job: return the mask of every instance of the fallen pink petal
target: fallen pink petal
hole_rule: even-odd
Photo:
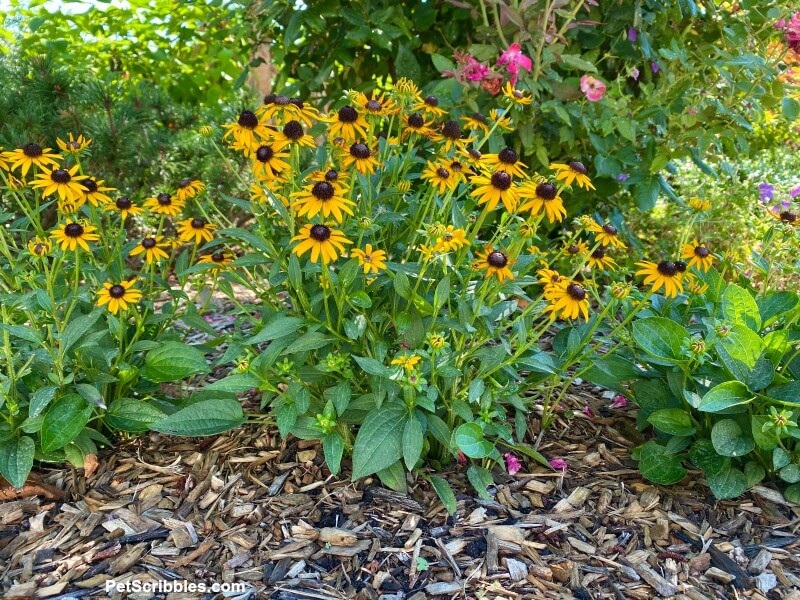
[[[564,459],[560,458],[554,458],[549,461],[550,466],[555,470],[566,471],[568,467],[567,463]]]
[[[504,456],[505,461],[507,470],[510,475],[514,475],[520,471],[522,467],[521,462],[517,458],[517,457],[510,453],[505,453]]]

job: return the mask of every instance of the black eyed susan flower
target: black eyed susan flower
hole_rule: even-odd
[[[431,122],[425,119],[423,115],[419,113],[414,113],[412,114],[403,116],[403,125],[404,127],[401,133],[401,140],[405,141],[407,137],[413,135],[421,137],[430,138],[434,133],[431,127]]]
[[[606,248],[601,246],[595,249],[588,257],[588,264],[593,269],[613,269],[616,265],[614,260],[606,254]]]
[[[345,253],[345,244],[353,244],[342,233],[323,224],[305,224],[299,234],[292,238],[291,242],[299,242],[291,251],[299,257],[311,250],[311,262],[321,262],[325,265],[338,259],[338,253]]]
[[[524,177],[527,166],[519,161],[519,157],[517,153],[513,148],[506,147],[496,154],[487,154],[483,155],[483,159],[486,165],[490,168],[497,171],[503,171],[515,176]]]
[[[408,371],[412,370],[422,361],[422,357],[418,355],[414,354],[403,354],[399,355],[391,361],[391,365],[397,365],[401,366]]]
[[[75,138],[72,133],[69,133],[69,139],[65,141],[57,137],[57,145],[62,152],[75,156],[81,153],[92,144],[92,140],[88,138],[84,138],[82,134]]]
[[[543,287],[545,292],[556,286],[562,285],[564,283],[565,279],[558,271],[548,268],[545,268],[537,270],[538,281]]]
[[[187,200],[195,197],[205,189],[205,185],[201,181],[190,178],[184,178],[177,184],[176,196],[179,201],[184,202]]]
[[[94,242],[99,240],[99,234],[95,233],[98,229],[91,225],[80,223],[76,221],[67,220],[66,223],[62,223],[50,234],[61,247],[62,250],[75,251],[79,246],[89,253],[90,249],[88,242]]]
[[[472,176],[475,174],[469,165],[463,163],[457,158],[450,159],[445,162],[445,167],[451,171],[457,178],[461,182],[467,182],[467,176]]]
[[[528,220],[520,223],[518,229],[519,235],[530,243],[533,243],[533,241],[537,236],[538,224],[533,220]]]
[[[706,272],[711,268],[713,261],[713,257],[710,252],[705,243],[699,243],[696,239],[690,244],[683,244],[681,248],[681,258],[688,261],[688,267],[696,266],[701,271]]]
[[[557,181],[564,181],[565,185],[571,186],[574,181],[580,187],[586,189],[595,189],[588,176],[586,167],[580,162],[572,161],[566,164],[558,163],[553,163],[548,167],[552,170],[557,171],[556,176]]]
[[[550,223],[561,222],[566,215],[566,210],[563,205],[563,201],[559,194],[555,185],[549,182],[545,182],[537,183],[533,181],[526,181],[519,187],[519,197],[525,199],[529,200],[520,207],[520,211],[529,210],[534,217],[544,212],[547,218]]]
[[[485,271],[485,279],[494,276],[501,282],[505,280],[514,278],[510,268],[516,261],[511,259],[504,253],[487,246],[482,252],[478,252],[476,260],[473,263],[473,268]]]
[[[472,196],[476,197],[479,205],[486,205],[486,210],[491,211],[495,209],[500,202],[502,202],[506,210],[511,213],[515,212],[517,205],[517,189],[513,184],[513,176],[503,171],[495,171],[490,177],[482,176],[476,176],[471,179],[471,184],[479,186],[471,192]]]
[[[117,190],[115,188],[104,186],[104,180],[96,180],[91,178],[87,178],[81,181],[81,184],[85,190],[84,195],[85,198],[92,206],[105,205],[112,202],[111,198],[105,193],[107,192]]]
[[[418,96],[413,106],[413,110],[421,112],[430,117],[437,118],[445,114],[445,110],[439,106],[439,99],[431,94],[425,97]]]
[[[233,137],[236,146],[240,148],[247,149],[258,146],[263,141],[267,141],[272,137],[273,133],[266,124],[265,119],[259,117],[252,111],[246,110],[241,112],[236,122],[223,125],[223,127],[226,131],[223,135],[224,140]]]
[[[328,130],[329,138],[341,137],[347,142],[352,143],[359,139],[365,139],[367,136],[367,130],[369,126],[364,116],[357,111],[353,106],[348,105],[331,114],[328,118],[322,120],[330,124]]]
[[[135,279],[118,283],[113,283],[107,282],[103,284],[103,289],[97,292],[98,299],[97,306],[106,306],[109,311],[115,315],[121,310],[126,310],[131,305],[140,301],[142,297],[141,291],[134,287]]]
[[[85,188],[80,184],[87,177],[78,174],[79,165],[75,165],[72,169],[55,169],[51,171],[43,169],[31,183],[32,187],[37,188],[42,188],[42,197],[47,197],[57,193],[60,199],[83,203]]]
[[[270,192],[276,199],[282,203],[284,207],[289,208],[290,204],[287,196],[278,192],[278,186],[286,181],[272,180],[262,180],[250,186],[250,197],[251,201],[261,204],[270,205],[272,201],[267,192]]]
[[[353,249],[351,253],[358,259],[359,265],[363,267],[364,274],[371,272],[377,274],[379,271],[387,268],[385,263],[386,259],[386,251],[373,248],[371,244],[366,244],[364,250],[358,249]]]
[[[357,171],[363,174],[373,174],[380,163],[374,157],[369,147],[365,143],[358,142],[352,144],[343,159],[343,163],[344,168],[349,168],[354,165]]]
[[[599,225],[598,223],[593,222],[586,228],[591,232],[595,233],[595,241],[605,246],[611,245],[613,247],[622,248],[626,247],[625,243],[620,240],[618,236],[618,232],[617,228],[610,224]]]
[[[291,97],[288,102],[296,109],[293,112],[295,118],[306,125],[306,127],[311,127],[314,120],[319,118],[319,113],[314,107],[304,102],[299,98]]]
[[[703,212],[708,211],[711,207],[711,201],[697,197],[691,197],[689,200],[690,207],[699,212]]]
[[[568,244],[565,240],[562,250],[563,253],[568,256],[580,256],[584,255],[588,253],[588,247],[586,243],[580,240],[569,243]]]
[[[298,120],[304,123],[309,128],[312,124],[312,120],[317,118],[318,115],[315,109],[298,98],[291,98],[284,95],[268,94],[264,98],[264,104],[258,109],[257,113],[266,120],[273,119],[282,124],[290,120]]]
[[[512,102],[512,104],[521,105],[529,105],[532,101],[530,94],[522,90],[514,89],[509,80],[503,89],[503,93],[504,97]]]
[[[327,181],[318,181],[292,194],[297,211],[298,216],[304,216],[311,218],[321,213],[326,219],[332,215],[337,223],[341,223],[344,219],[344,214],[353,215],[354,202],[341,195],[342,188]]]
[[[459,156],[463,164],[468,165],[471,169],[480,170],[486,166],[483,160],[483,155],[479,150],[472,148],[468,149],[463,149],[459,151]]]
[[[262,144],[248,155],[253,159],[252,166],[253,172],[256,178],[260,180],[268,180],[275,179],[276,173],[289,172],[291,168],[288,162],[285,160],[289,158],[289,153],[277,151],[271,144]]]
[[[423,170],[421,177],[426,180],[437,189],[439,194],[444,194],[447,190],[454,191],[459,182],[459,178],[450,169],[446,168],[440,163],[428,161],[426,169]]]
[[[57,202],[57,209],[59,214],[62,215],[67,216],[76,214],[78,212],[85,202],[83,198],[79,199],[81,200],[75,201],[66,199],[62,200],[60,198]]]
[[[158,235],[156,236],[145,237],[130,253],[130,256],[136,256],[144,253],[144,259],[147,264],[152,264],[157,262],[162,259],[168,259],[170,255],[164,250],[169,246],[163,240],[163,236]]]
[[[459,150],[474,141],[474,137],[467,138],[463,137],[459,124],[455,121],[449,121],[442,124],[438,132],[435,131],[431,137],[432,141],[443,143],[442,150],[444,153],[448,153],[454,148]]]
[[[210,242],[214,236],[214,232],[217,228],[216,225],[210,223],[202,218],[191,218],[177,222],[177,228],[179,239],[183,242],[201,244],[204,242]]]
[[[316,145],[314,138],[305,132],[302,125],[296,120],[291,120],[286,123],[280,131],[275,134],[274,150],[279,151],[288,146],[294,144],[300,147],[315,147]]]
[[[770,209],[768,213],[771,217],[783,223],[794,226],[800,226],[800,214],[789,210],[778,211]]]
[[[205,264],[212,264],[216,266],[210,270],[212,274],[216,274],[221,270],[227,267],[235,258],[232,253],[224,251],[217,251],[213,253],[204,255],[198,260],[198,263]]]
[[[400,109],[393,100],[384,93],[377,95],[374,93],[369,97],[363,93],[359,93],[356,97],[355,102],[361,110],[371,115],[384,117],[396,114]]]
[[[404,99],[410,99],[417,100],[421,92],[413,80],[403,77],[401,77],[394,85],[395,92]]]
[[[632,288],[631,284],[624,282],[616,282],[610,286],[610,293],[612,297],[618,300],[624,300],[629,294]]]
[[[106,210],[119,212],[123,221],[130,215],[142,214],[143,210],[141,207],[136,206],[130,198],[124,197],[118,197],[113,203],[104,205]]]
[[[36,166],[46,171],[48,167],[58,168],[59,164],[58,161],[62,159],[60,155],[52,153],[50,148],[43,148],[39,145],[34,143],[29,143],[22,147],[5,153],[4,157],[10,164],[10,170],[15,170],[20,169],[22,177],[25,177],[32,166]]]
[[[463,246],[469,246],[470,244],[466,237],[466,230],[457,228],[451,225],[447,225],[439,235],[434,246],[435,251],[444,253],[457,250]]]
[[[28,242],[28,249],[31,254],[37,257],[46,257],[52,252],[52,244],[50,240],[37,236]]]
[[[670,297],[675,297],[677,293],[683,291],[682,281],[683,273],[677,264],[667,260],[657,263],[646,261],[634,263],[641,268],[635,274],[644,276],[644,285],[652,285],[652,291],[657,292],[663,287],[665,296]]]
[[[490,118],[493,123],[499,128],[506,131],[513,131],[513,125],[510,117],[505,110],[501,109],[492,109],[490,112]]]
[[[689,292],[695,295],[703,295],[707,291],[709,286],[697,277],[693,275],[689,274],[687,277],[687,288]]]
[[[6,163],[6,154],[2,149],[2,147],[0,147],[0,171],[5,171],[7,172],[11,169],[7,161]]]
[[[589,304],[588,294],[583,286],[573,281],[564,280],[558,284],[552,286],[545,290],[545,297],[550,303],[547,310],[565,319],[572,319],[577,318],[582,313],[584,320],[588,321],[588,316]]]
[[[489,126],[488,121],[485,115],[479,112],[476,112],[469,116],[461,117],[461,120],[465,122],[465,127],[472,131],[481,131],[485,134],[489,132]]]
[[[175,217],[183,210],[185,203],[168,193],[162,192],[153,197],[147,198],[144,203],[143,206],[155,214]]]
[[[427,341],[431,349],[437,351],[445,348],[448,344],[446,336],[444,334],[437,332],[431,332],[427,334]]]

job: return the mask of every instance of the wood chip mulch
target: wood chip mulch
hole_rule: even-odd
[[[386,489],[374,479],[352,484],[344,473],[334,478],[322,465],[322,452],[314,443],[280,439],[274,428],[249,425],[225,435],[196,441],[151,434],[104,453],[87,469],[40,469],[22,494],[0,489],[0,589],[5,598],[264,598],[287,600],[490,598],[514,600],[532,598],[626,599],[675,598],[698,600],[706,598],[800,599],[800,509],[767,487],[759,487],[736,501],[715,502],[697,472],[680,485],[665,490],[642,480],[628,454],[633,444],[621,432],[632,426],[631,409],[609,412],[607,399],[586,396],[593,416],[578,415],[567,429],[544,436],[543,455],[565,458],[569,469],[560,474],[528,462],[514,477],[497,470],[491,500],[482,500],[470,489],[461,464],[444,475],[456,490],[459,511],[451,518],[423,478],[411,481],[408,497]],[[227,590],[199,592],[106,591],[109,583],[157,582],[218,584]]]

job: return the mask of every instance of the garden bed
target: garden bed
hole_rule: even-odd
[[[684,485],[666,490],[644,481],[629,457],[631,444],[621,432],[633,428],[633,410],[604,411],[609,402],[578,389],[575,401],[601,416],[574,419],[555,440],[548,436],[541,450],[548,456],[564,456],[569,467],[561,474],[528,464],[513,477],[497,472],[491,502],[475,497],[460,466],[445,474],[457,493],[458,512],[450,518],[425,480],[413,482],[407,497],[383,488],[372,478],[352,484],[346,471],[333,478],[322,465],[322,450],[313,442],[282,440],[273,428],[248,425],[224,435],[197,441],[154,434],[134,440],[101,457],[95,471],[60,468],[38,471],[39,493],[0,505],[0,561],[7,565],[0,575],[0,589],[9,597],[67,598],[105,596],[106,580],[183,580],[208,583],[246,583],[245,590],[232,596],[293,599],[477,597],[500,598],[597,598],[710,597],[799,598],[800,581],[799,509],[768,488],[758,487],[736,501],[713,502],[710,491],[694,476]],[[129,598],[152,598],[152,594],[130,592]],[[202,597],[174,592],[169,598]]]

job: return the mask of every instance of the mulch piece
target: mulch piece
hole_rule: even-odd
[[[632,444],[619,430],[632,426],[631,410],[618,410],[606,417],[608,400],[588,395],[577,400],[591,405],[595,417],[576,416],[568,428],[545,437],[542,453],[567,459],[568,471],[559,474],[531,463],[513,477],[497,470],[491,500],[480,499],[469,487],[461,464],[444,474],[456,491],[459,511],[450,517],[423,478],[411,481],[408,497],[387,489],[372,479],[353,484],[344,473],[334,478],[322,464],[322,450],[313,442],[280,439],[273,427],[249,425],[224,435],[197,441],[152,434],[126,443],[100,457],[99,465],[87,480],[84,469],[61,468],[37,472],[42,490],[59,490],[63,496],[39,494],[0,503],[0,591],[8,598],[153,597],[174,599],[223,597],[221,593],[105,592],[106,581],[181,581],[242,584],[244,588],[224,594],[228,598],[421,600],[425,598],[690,598],[800,598],[800,507],[788,503],[776,492],[763,486],[734,501],[715,502],[695,472],[680,486],[664,489],[642,480],[628,455]]]

